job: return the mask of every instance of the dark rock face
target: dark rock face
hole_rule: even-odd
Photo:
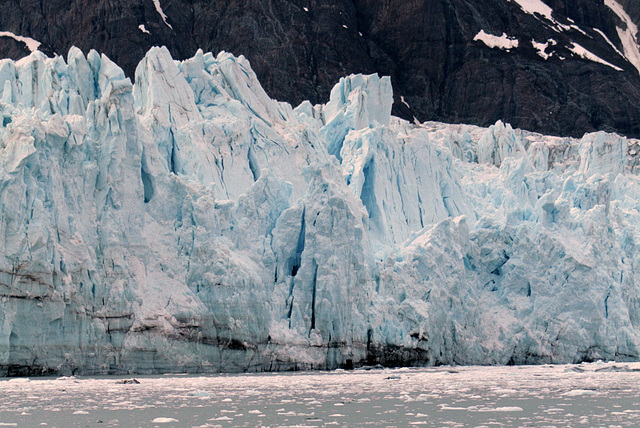
[[[600,129],[640,137],[640,74],[633,64],[619,54],[597,30],[601,31],[621,53],[624,49],[616,28],[628,27],[602,0],[544,0],[553,10],[552,21],[542,15],[526,13],[515,0],[409,0],[405,1],[371,0],[307,0],[303,1],[271,0],[159,0],[167,23],[150,0],[4,0],[0,16],[0,30],[39,40],[44,53],[65,53],[71,46],[102,51],[132,75],[139,60],[152,45],[166,45],[177,60],[192,56],[198,47],[211,52],[226,50],[248,58],[271,97],[297,104],[305,99],[324,103],[332,86],[344,74],[378,72],[392,77],[396,98],[394,113],[407,118],[488,125],[500,119],[522,128],[552,134],[581,136],[584,132]],[[519,40],[518,47],[507,51],[473,40],[480,30],[497,37],[504,33]],[[0,37],[0,56],[17,59],[29,53],[27,46],[8,37]],[[622,71],[581,57],[569,50],[576,43]],[[634,0],[617,0],[636,23],[640,21],[640,4]],[[540,56],[530,41],[544,43],[551,39],[557,44],[547,47],[548,60]]]
[[[600,28],[612,40],[617,40],[616,27],[617,18],[610,9],[596,2],[546,2],[555,9],[571,15],[586,35],[575,29],[559,32],[549,25],[547,20],[524,13],[516,3],[475,1],[405,2],[395,8],[380,6],[375,0],[362,0],[360,9],[369,12],[363,21],[369,23],[367,31],[371,38],[387,52],[394,52],[393,63],[403,64],[392,72],[396,87],[405,92],[405,99],[420,116],[448,122],[469,122],[486,126],[501,116],[516,126],[548,133],[581,135],[585,131],[601,129],[635,135],[640,132],[637,121],[639,110],[631,105],[639,90],[638,71],[616,52],[592,28]],[[481,42],[473,40],[479,29],[494,35],[506,34],[519,40],[519,47],[510,52],[489,48]],[[625,71],[621,72],[604,65],[585,60],[573,54],[566,48],[575,42]],[[555,54],[547,60],[539,56],[531,43],[532,38],[541,43],[551,39],[556,41]],[[556,20],[565,25],[572,24],[560,14]],[[408,37],[401,41],[393,35],[401,32]],[[398,16],[408,17],[404,22]]]

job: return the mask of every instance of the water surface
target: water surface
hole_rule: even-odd
[[[594,363],[570,366],[480,367],[443,367],[428,369],[400,369],[226,375],[136,376],[140,384],[122,382],[133,378],[112,377],[100,378],[67,377],[59,378],[4,379],[0,381],[0,426],[49,427],[154,427],[277,426],[282,427],[305,426],[313,427],[330,426],[536,426],[640,426],[640,363]]]

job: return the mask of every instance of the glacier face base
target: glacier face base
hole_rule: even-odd
[[[192,59],[177,63],[163,47],[151,49],[136,70],[135,86],[109,58],[71,48],[66,61],[36,52],[19,61],[0,60],[0,374],[79,374],[244,371],[336,368],[369,364],[402,365],[567,363],[599,359],[638,360],[640,341],[639,253],[634,243],[640,239],[640,188],[637,141],[606,133],[587,134],[581,139],[548,137],[512,128],[500,122],[489,128],[435,123],[412,124],[391,116],[392,90],[389,78],[357,75],[340,79],[326,105],[304,103],[295,108],[268,98],[246,60],[223,52],[217,56],[199,51]]]

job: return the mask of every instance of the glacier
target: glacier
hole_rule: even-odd
[[[602,132],[587,134],[581,139],[542,136],[499,122],[488,128],[437,123],[411,123],[391,116],[392,88],[389,77],[354,75],[339,80],[325,106],[306,102],[294,108],[267,96],[246,59],[223,52],[216,56],[198,51],[192,59],[174,62],[166,48],[152,48],[136,69],[134,85],[107,56],[72,48],[66,57],[49,58],[37,51],[19,61],[0,60],[0,375],[201,372],[318,369],[372,365],[513,364],[568,363],[597,360],[637,360],[640,354],[640,307],[639,284],[640,194],[638,141]]]

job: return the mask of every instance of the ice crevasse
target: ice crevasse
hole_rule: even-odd
[[[500,122],[488,128],[436,123],[413,124],[391,116],[392,90],[389,77],[354,75],[340,79],[326,105],[303,103],[295,108],[268,98],[246,59],[222,52],[217,56],[200,51],[191,59],[175,62],[165,48],[152,48],[136,69],[135,85],[106,56],[71,48],[66,60],[36,52],[19,61],[0,60],[0,374],[68,374],[248,371],[329,368],[370,364],[401,365],[567,363],[598,359],[638,360],[640,342],[639,255],[635,242],[640,240],[640,183],[638,177],[638,142],[601,131],[579,139],[550,137],[515,129]]]

